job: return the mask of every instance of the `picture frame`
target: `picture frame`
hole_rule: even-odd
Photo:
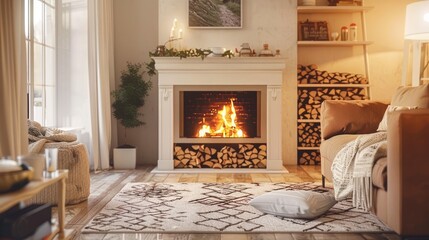
[[[188,28],[212,28],[227,29],[242,28],[243,11],[242,0],[188,0]]]
[[[303,41],[329,41],[329,38],[328,25],[326,21],[322,21],[312,22],[308,21],[303,22],[299,22],[299,39]]]

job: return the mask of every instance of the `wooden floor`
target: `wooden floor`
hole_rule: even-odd
[[[255,240],[263,239],[272,240],[326,240],[330,239],[337,240],[345,239],[356,240],[400,239],[396,234],[347,234],[329,233],[325,234],[317,233],[279,233],[255,234],[161,234],[80,234],[81,230],[122,188],[126,184],[130,182],[216,182],[220,183],[239,182],[312,182],[321,183],[320,166],[285,166],[289,173],[279,174],[263,174],[259,173],[251,174],[218,174],[214,173],[206,174],[151,174],[152,166],[145,166],[136,170],[122,171],[118,170],[95,173],[91,174],[91,193],[88,201],[67,207],[66,222],[66,228],[76,230],[73,239],[92,239],[97,240],[124,239],[155,240],[168,240],[172,239],[183,240]]]

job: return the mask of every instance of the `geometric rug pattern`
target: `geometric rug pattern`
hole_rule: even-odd
[[[312,183],[128,183],[87,225],[82,232],[90,233],[136,233],[157,232],[170,233],[186,232],[209,233],[219,232],[232,233],[255,232],[390,232],[391,230],[370,213],[353,208],[351,199],[339,202],[326,213],[318,218],[313,220],[295,219],[274,216],[260,212],[248,204],[251,199],[264,193],[276,190],[304,190],[320,192],[325,192],[331,190]]]

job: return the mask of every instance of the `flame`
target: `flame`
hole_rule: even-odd
[[[233,100],[231,98],[230,103],[232,104],[228,107],[224,105],[222,110],[218,111],[218,116],[221,120],[214,129],[205,123],[205,119],[203,119],[203,125],[198,132],[198,137],[244,137],[246,136],[243,130],[238,128],[236,124],[237,118],[236,109],[235,109]]]

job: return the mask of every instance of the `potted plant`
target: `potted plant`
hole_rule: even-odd
[[[140,118],[143,114],[138,110],[145,104],[145,97],[147,97],[152,86],[150,79],[146,81],[144,80],[143,76],[145,72],[141,70],[143,64],[137,63],[134,64],[127,61],[127,69],[121,72],[121,83],[118,89],[111,92],[114,102],[112,103],[113,113],[114,116],[124,128],[125,144],[121,145],[114,149],[114,168],[119,169],[134,169],[136,165],[136,147],[128,144],[127,141],[127,129],[138,127],[146,123],[140,120]]]

